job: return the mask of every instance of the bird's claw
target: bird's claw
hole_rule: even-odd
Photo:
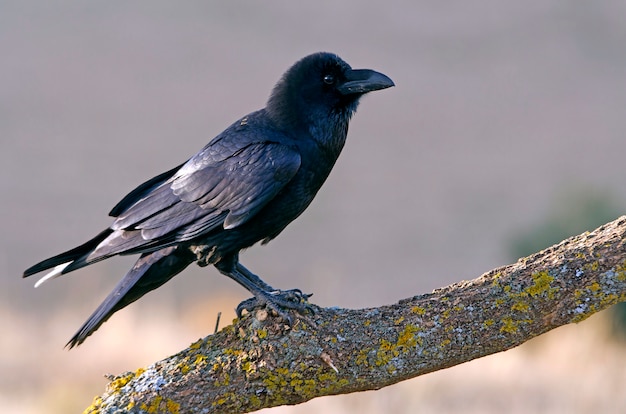
[[[265,306],[269,308],[275,312],[291,326],[293,322],[293,319],[289,312],[291,309],[301,313],[313,309],[308,301],[312,294],[305,294],[299,289],[285,290],[287,291],[278,290],[267,292],[263,292],[258,295],[243,301],[237,306],[236,311],[237,317],[241,318],[243,311],[251,312],[255,309]]]

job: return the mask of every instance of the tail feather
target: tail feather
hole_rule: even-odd
[[[47,281],[58,277],[62,275],[63,274],[63,270],[67,268],[71,263],[72,262],[68,262],[56,266],[52,271],[47,274],[35,283],[34,287],[36,288],[40,286],[42,284]]]
[[[55,269],[38,282],[38,285],[45,281],[71,271],[66,269],[67,266],[73,262],[85,257],[98,246],[98,244],[114,231],[111,229],[106,229],[95,237],[83,244],[75,248],[37,263],[24,271],[23,277],[27,277],[48,269],[55,268]],[[85,262],[81,267],[91,264],[93,262]],[[74,267],[70,270],[75,270],[79,267]]]
[[[94,332],[116,312],[138,299],[148,292],[157,288],[165,283],[188,266],[196,258],[187,250],[178,252],[175,245],[155,252],[143,254],[138,260],[133,267],[116,286],[113,290],[65,346],[70,349],[81,344],[89,336]]]

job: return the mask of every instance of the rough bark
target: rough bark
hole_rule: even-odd
[[[329,309],[316,308],[318,312],[298,319],[291,329],[264,310],[260,310],[191,345],[177,354],[144,368],[113,378],[102,395],[85,412],[146,412],[189,413],[246,412],[279,405],[300,403],[319,396],[377,389],[411,378],[511,348],[558,326],[583,320],[594,313],[626,299],[626,215],[595,230],[569,239],[510,265],[495,269],[474,280],[457,283],[430,293],[401,300],[395,305],[356,310],[335,308]]]

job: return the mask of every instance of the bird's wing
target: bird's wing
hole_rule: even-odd
[[[210,145],[193,157],[168,179],[160,184],[156,182],[137,193],[137,199],[134,203],[128,200],[121,208],[113,210],[119,215],[111,227],[117,233],[126,231],[126,242],[119,240],[114,244],[126,251],[137,246],[136,237],[128,237],[139,230],[144,243],[154,246],[155,241],[165,237],[169,240],[188,240],[219,226],[230,229],[243,224],[269,202],[293,178],[300,166],[300,156],[298,152],[284,145],[273,142],[257,142],[225,150],[224,146]]]
[[[111,217],[117,217],[143,197],[147,195],[156,188],[161,185],[175,174],[184,164],[182,164],[153,178],[140,185],[128,194],[119,202],[113,207],[109,214]]]

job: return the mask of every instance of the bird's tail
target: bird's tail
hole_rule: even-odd
[[[176,245],[153,252],[143,254],[138,260],[133,267],[116,286],[114,289],[92,314],[66,345],[70,349],[81,344],[89,336],[99,328],[114,313],[135,301],[150,291],[158,288],[184,269],[196,259],[187,249],[182,253],[178,252]]]
[[[23,277],[27,277],[48,269],[55,268],[47,274],[34,285],[37,287],[46,281],[57,277],[61,275],[88,265],[97,261],[105,259],[110,256],[103,256],[96,259],[88,261],[86,259],[93,250],[114,231],[111,229],[106,229],[95,237],[83,244],[75,248],[37,263],[24,271]]]

